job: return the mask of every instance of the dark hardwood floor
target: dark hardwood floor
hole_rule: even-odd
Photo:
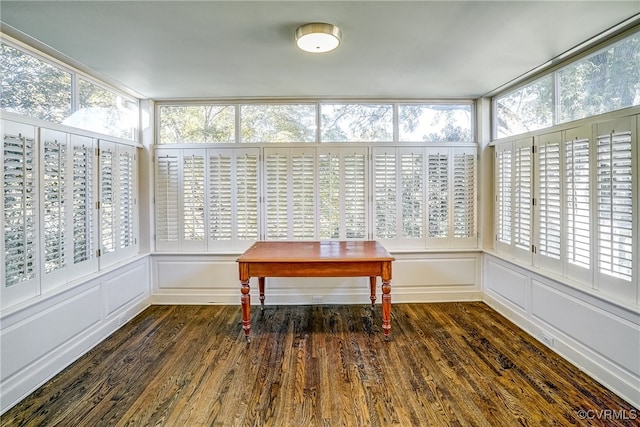
[[[152,306],[1,417],[1,426],[392,426],[554,426],[577,425],[638,426],[637,410],[549,350],[482,303],[439,303],[435,304],[393,304],[391,341],[383,341],[380,306],[373,311],[366,305],[267,306],[262,314],[256,307],[252,313],[252,341],[248,345],[241,330],[241,306]]]

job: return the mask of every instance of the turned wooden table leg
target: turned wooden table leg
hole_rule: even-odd
[[[259,283],[259,296],[261,307],[260,306],[261,310],[262,311],[264,307],[265,295],[265,277],[259,277],[258,281]]]
[[[248,344],[250,341],[250,331],[251,327],[250,320],[250,291],[249,280],[241,280],[241,292],[242,316],[243,328],[247,342]]]
[[[390,331],[391,327],[390,323],[391,319],[391,297],[390,292],[391,290],[390,281],[383,281],[382,288],[383,295],[382,296],[382,319],[383,323],[382,327],[384,332],[385,341],[389,339]]]
[[[370,297],[372,309],[374,307],[376,300],[376,281],[377,277],[375,276],[370,276]]]

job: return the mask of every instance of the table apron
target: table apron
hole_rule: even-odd
[[[334,262],[329,261],[315,262],[258,262],[252,262],[240,263],[240,280],[247,280],[251,277],[340,277],[381,276],[383,280],[391,280],[391,261],[374,261]]]

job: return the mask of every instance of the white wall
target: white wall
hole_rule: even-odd
[[[485,302],[524,330],[607,387],[634,405],[640,408],[640,314],[636,308],[614,304],[576,287],[569,286],[517,265],[495,255],[485,253],[483,278]]]
[[[0,348],[2,361],[0,371],[0,413],[4,412],[111,334],[125,323],[150,305],[150,288],[149,259],[147,255],[102,271],[89,279],[72,283],[58,291],[43,295],[26,303],[3,311],[0,315]]]

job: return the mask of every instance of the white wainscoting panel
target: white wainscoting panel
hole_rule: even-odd
[[[484,257],[484,301],[490,306],[579,368],[634,405],[640,408],[640,310],[636,307],[623,306],[607,300],[596,293],[546,276],[539,270],[531,269],[485,252]]]
[[[149,255],[137,257],[130,262],[124,262],[50,293],[4,310],[0,314],[0,356],[1,362],[0,389],[0,413],[3,413],[111,334],[126,322],[150,305],[150,292]]]
[[[240,304],[240,288],[236,255],[188,254],[152,254],[153,302],[160,304]],[[481,254],[477,252],[455,252],[451,253],[392,254],[396,259],[392,267],[392,302],[416,302],[481,300],[480,280],[481,276]],[[369,302],[369,278],[266,278],[266,304],[361,304]],[[259,304],[256,278],[251,278],[251,304]],[[378,277],[377,303],[381,302],[381,283]]]
[[[493,260],[489,259],[485,262],[485,291],[489,293],[495,294],[496,297],[505,299],[516,307],[521,310],[526,310],[526,293],[529,282],[529,278],[525,275],[511,268],[509,268]]]

